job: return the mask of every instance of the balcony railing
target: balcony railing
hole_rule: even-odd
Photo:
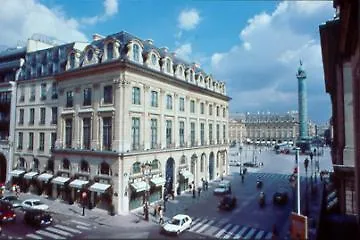
[[[160,144],[156,143],[152,144],[151,145],[151,149],[160,149],[161,145],[160,147]]]
[[[167,143],[166,146],[166,148],[175,148],[175,143]]]
[[[144,145],[142,144],[132,144],[131,149],[133,151],[139,151],[144,150]]]

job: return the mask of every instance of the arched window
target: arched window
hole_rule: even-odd
[[[89,165],[87,161],[83,160],[82,159],[80,166],[81,173],[82,172],[89,172]]]
[[[107,58],[108,60],[113,59],[113,48],[114,46],[112,42],[109,42],[107,45]]]
[[[139,162],[135,162],[132,167],[133,173],[133,174],[137,174],[141,172],[141,163]]]
[[[70,163],[68,159],[66,157],[64,160],[63,158],[63,162],[62,165],[63,169],[68,170],[70,169]]]
[[[159,160],[155,159],[151,162],[151,169],[154,170],[159,169]]]
[[[180,163],[181,164],[186,164],[186,158],[184,154],[181,158]]]
[[[157,58],[155,54],[153,54],[152,53],[151,58],[152,65],[156,66],[157,64]]]
[[[139,62],[139,46],[137,44],[133,44],[133,60],[137,62]]]
[[[193,82],[194,80],[193,71],[191,70],[189,71],[190,77],[189,75],[190,82]]]
[[[75,67],[75,53],[71,53],[70,56],[70,67],[71,69]]]
[[[104,162],[102,164],[101,162],[100,170],[100,174],[105,175],[110,175],[110,167],[108,163]]]
[[[180,66],[178,70],[178,73],[181,78],[183,75],[183,68]]]
[[[37,171],[39,168],[39,160],[36,158],[34,158],[33,163],[33,170]]]
[[[166,71],[169,73],[171,73],[171,63],[170,59],[166,59]]]

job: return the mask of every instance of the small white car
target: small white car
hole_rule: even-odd
[[[229,181],[225,180],[224,180],[222,181],[218,184],[218,186],[213,190],[215,191],[213,191],[215,195],[220,195],[227,194],[231,193],[231,183]]]
[[[165,223],[162,227],[162,231],[166,233],[173,234],[177,234],[177,235],[186,230],[191,228],[192,223],[192,219],[187,215],[181,214],[175,215],[172,219]]]
[[[24,201],[23,201],[21,205],[23,208],[24,209],[33,209],[44,210],[48,210],[49,208],[49,206],[41,202],[40,200],[36,199],[28,199]]]

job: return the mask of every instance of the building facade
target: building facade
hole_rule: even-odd
[[[181,194],[194,181],[196,187],[201,187],[202,179],[210,181],[227,174],[228,134],[228,103],[230,98],[226,96],[225,83],[217,81],[200,69],[198,65],[186,63],[164,48],[156,48],[151,40],[142,40],[124,31],[107,37],[96,35],[93,42],[86,44],[68,44],[28,54],[18,86],[16,133],[16,154],[17,164],[13,166],[17,171],[12,173],[25,181],[25,175],[35,182],[37,191],[72,202],[77,201],[82,193],[86,193],[89,206],[108,209],[112,205],[117,213],[125,213],[142,205],[144,201],[153,202],[162,199],[165,193]]]
[[[243,119],[239,119],[235,120],[236,119],[230,119],[229,122],[229,139],[231,143],[237,142],[241,143],[245,142],[247,134],[246,133],[246,128],[245,123]]]
[[[331,119],[333,137],[332,144],[332,158],[334,169],[334,179],[337,190],[341,214],[356,216],[359,223],[360,199],[360,131],[359,127],[360,119],[360,110],[359,85],[360,77],[359,16],[359,1],[347,1],[337,0],[333,3],[336,10],[336,14],[335,18],[320,26],[320,32],[326,91],[330,95],[332,104],[332,121]]]

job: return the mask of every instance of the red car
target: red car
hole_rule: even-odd
[[[10,203],[2,202],[0,202],[0,222],[15,222],[16,220],[16,214]]]

